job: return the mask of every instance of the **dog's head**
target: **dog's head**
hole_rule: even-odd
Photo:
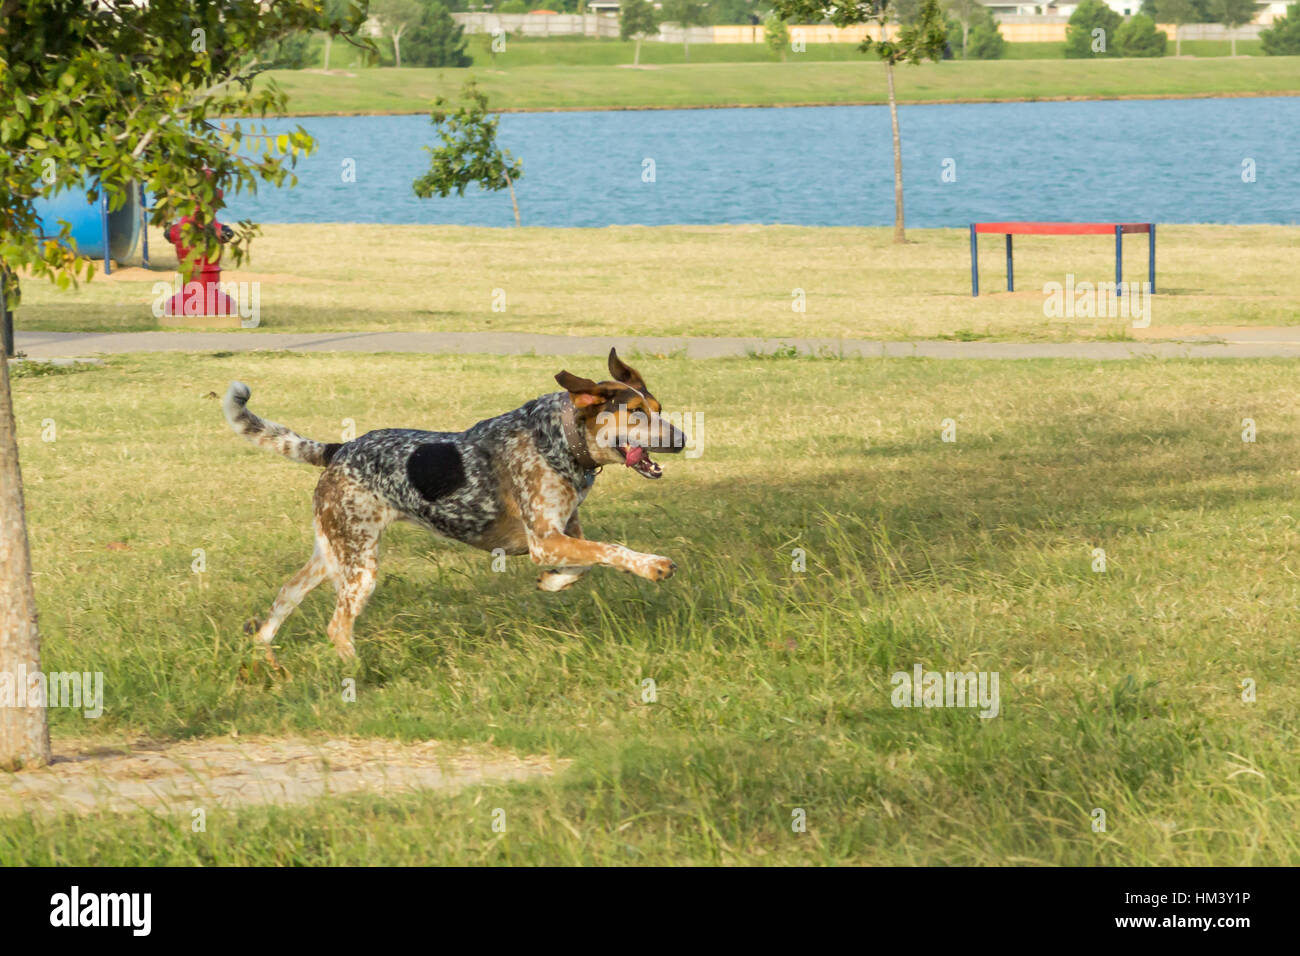
[[[662,408],[637,371],[620,360],[615,349],[611,349],[608,364],[613,380],[597,382],[562,371],[555,376],[558,383],[568,392],[576,410],[576,425],[584,430],[591,457],[599,464],[626,464],[645,478],[662,477],[662,468],[650,458],[650,452],[677,453],[685,447],[687,435],[661,415]]]

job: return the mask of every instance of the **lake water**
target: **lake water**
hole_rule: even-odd
[[[957,226],[984,220],[1115,220],[1172,223],[1300,223],[1300,97],[900,106],[908,226]],[[524,225],[544,226],[777,223],[809,225],[887,225],[893,222],[892,152],[888,109],[876,106],[504,114],[498,141],[523,161],[525,178],[516,186]],[[318,151],[298,164],[299,186],[234,197],[224,218],[274,222],[436,223],[505,226],[514,223],[508,195],[469,188],[464,198],[417,200],[410,184],[429,164],[422,147],[435,141],[427,116],[308,118],[270,122],[277,132],[302,124],[318,141]],[[355,161],[356,182],[345,182],[342,173],[348,160]],[[1243,162],[1253,161],[1255,182],[1243,182]],[[653,160],[653,182],[644,181],[645,160]],[[955,173],[955,182],[942,181],[945,167]]]

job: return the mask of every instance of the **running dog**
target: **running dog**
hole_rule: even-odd
[[[382,428],[343,444],[316,442],[248,411],[249,386],[233,381],[222,405],[231,428],[257,446],[277,451],[291,460],[325,468],[314,492],[315,547],[310,561],[283,586],[264,621],[252,621],[245,627],[277,668],[272,642],[280,625],[311,590],[328,578],[337,590],[337,603],[327,632],[342,659],[354,658],[353,625],[376,585],[378,547],[383,530],[394,520],[405,520],[483,550],[530,556],[534,563],[553,566],[539,575],[538,588],[552,592],[567,588],[597,564],[618,568],[658,582],[670,577],[677,567],[669,558],[583,538],[578,511],[602,466],[622,463],[646,478],[658,479],[663,473],[649,452],[680,452],[687,436],[660,415],[661,407],[640,375],[610,350],[608,364],[613,380],[597,382],[562,371],[555,376],[563,391],[543,395],[512,411],[478,423],[461,433]]]

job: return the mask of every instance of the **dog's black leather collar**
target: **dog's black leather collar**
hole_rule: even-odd
[[[570,395],[566,393],[561,418],[564,435],[570,453],[579,466],[585,471],[593,470],[599,467],[590,454],[585,434],[585,428],[580,427],[576,420],[576,410]]]

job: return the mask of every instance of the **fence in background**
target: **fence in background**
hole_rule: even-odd
[[[491,33],[500,30],[511,36],[538,37],[580,36],[600,38],[617,38],[620,33],[616,14],[556,15],[498,14],[479,12],[459,12],[451,15],[469,33]],[[999,28],[1006,42],[1064,42],[1068,18],[1056,16],[998,16]],[[789,30],[792,40],[800,39],[809,44],[836,43],[860,43],[869,32],[873,39],[881,39],[881,27],[861,25],[842,28],[823,24],[819,25],[790,25]],[[689,28],[689,42],[694,43],[763,43],[766,36],[762,25],[721,25]],[[1188,41],[1211,40],[1256,40],[1263,26],[1257,23],[1230,30],[1220,24],[1187,24],[1181,28],[1181,39]],[[662,24],[656,42],[683,43],[683,30],[674,24]],[[1175,29],[1172,24],[1159,24],[1157,28],[1165,32],[1172,43]],[[892,39],[897,35],[898,25],[890,24],[885,30],[886,37]]]
[[[619,34],[618,17],[612,14],[565,14],[543,15],[521,14],[497,14],[481,12],[452,12],[453,19],[465,28],[465,32],[470,34],[503,31],[512,36],[538,37],[561,36],[580,36],[610,38],[617,38]]]

